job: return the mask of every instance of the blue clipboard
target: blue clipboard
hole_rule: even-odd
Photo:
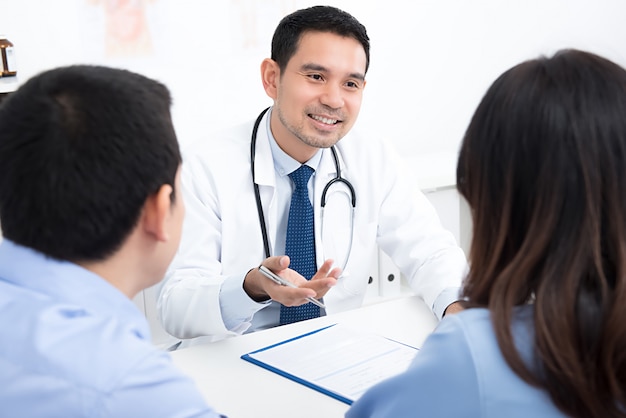
[[[253,354],[268,350],[273,348],[290,342],[299,339],[306,337],[332,327],[337,324],[334,324],[324,327],[272,345],[254,351],[241,356],[242,359],[266,369],[289,379],[303,385],[318,391],[349,405],[353,404],[353,400],[347,398],[339,394],[329,390],[314,383],[284,371],[265,362],[259,360],[251,356]]]
[[[413,360],[418,350],[414,347],[378,334],[337,324],[332,324],[243,355],[242,359],[345,403],[349,406],[374,384],[403,372]],[[316,367],[312,369],[310,365],[320,361],[323,368]]]

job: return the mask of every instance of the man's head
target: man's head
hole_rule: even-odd
[[[353,38],[361,44],[365,53],[366,61],[364,74],[369,69],[370,45],[366,29],[358,20],[348,13],[331,6],[315,6],[309,8],[298,10],[282,19],[275,30],[272,41],[271,57],[278,65],[281,71],[284,71],[291,57],[295,54],[303,34],[307,32],[326,32],[345,37]]]
[[[175,201],[174,189],[181,158],[170,115],[171,98],[168,89],[160,83],[127,71],[95,66],[71,66],[45,72],[31,79],[9,97],[0,108],[0,223],[5,237],[21,245],[32,248],[53,258],[85,263],[103,261],[115,253],[132,233],[145,211],[145,203],[159,193],[166,193],[171,201]]]
[[[272,58],[264,60],[261,66],[262,80],[266,92],[274,101],[271,123],[272,133],[281,148],[294,158],[301,162],[308,160],[318,149],[332,146],[349,132],[356,121],[360,109],[366,73],[369,65],[369,40],[364,27],[351,15],[333,7],[317,6],[295,12],[283,19],[276,30],[272,43]]]

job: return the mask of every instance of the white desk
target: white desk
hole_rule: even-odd
[[[372,331],[419,348],[438,322],[420,298],[409,296],[366,306],[359,309],[235,337],[204,345],[195,346],[172,352],[173,361],[184,372],[195,380],[206,401],[219,412],[231,418],[262,417],[342,417],[349,406],[335,399],[250,363],[240,359],[240,355],[333,323],[340,323]]]

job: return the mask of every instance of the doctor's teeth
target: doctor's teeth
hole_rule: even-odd
[[[313,115],[312,114],[312,118],[316,120],[320,121],[326,124],[336,124],[338,120],[334,119],[329,119],[324,117]]]

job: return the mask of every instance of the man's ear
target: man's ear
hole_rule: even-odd
[[[267,95],[271,98],[275,100],[277,97],[277,85],[279,81],[280,75],[280,69],[277,63],[273,59],[265,58],[261,64],[261,75],[263,86],[265,90]]]
[[[142,223],[145,231],[149,234],[153,235],[158,241],[165,242],[169,240],[168,228],[167,227],[168,218],[171,214],[172,204],[171,197],[173,190],[172,185],[163,184],[156,193],[148,197],[144,205],[143,216]]]

